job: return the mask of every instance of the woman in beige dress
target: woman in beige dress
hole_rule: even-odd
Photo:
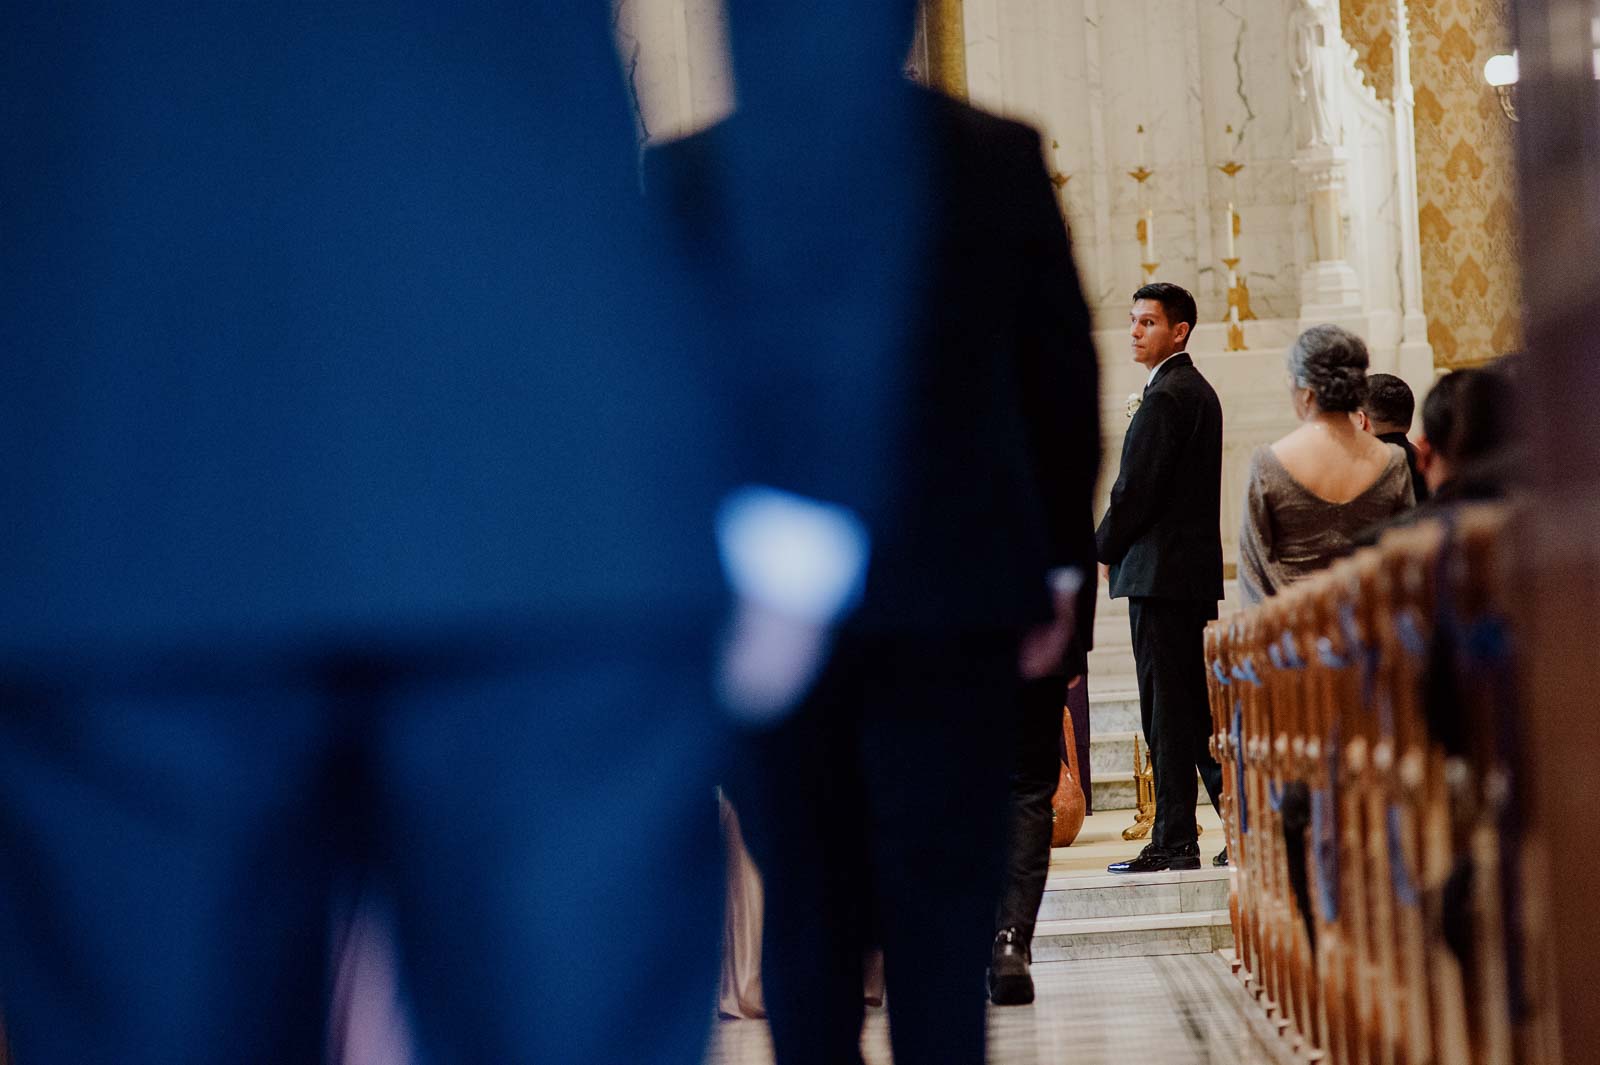
[[[1239,549],[1238,576],[1242,600],[1250,606],[1351,551],[1357,534],[1414,504],[1411,481],[1404,451],[1361,430],[1354,416],[1365,397],[1369,355],[1362,339],[1333,324],[1310,327],[1298,337],[1287,354],[1292,400],[1301,425],[1271,445],[1257,448],[1251,460]]]

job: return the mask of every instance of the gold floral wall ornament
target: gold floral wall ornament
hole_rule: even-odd
[[[1394,89],[1394,54],[1396,25],[1394,0],[1340,0],[1341,33],[1355,54],[1357,68],[1380,101],[1392,101]]]
[[[1340,0],[1340,28],[1362,76],[1381,102],[1394,100],[1396,49],[1409,39],[1417,157],[1419,225],[1422,248],[1423,305],[1438,366],[1465,366],[1520,347],[1520,294],[1514,213],[1497,210],[1496,203],[1514,201],[1513,135],[1496,91],[1485,82],[1485,63],[1510,41],[1508,0],[1412,0],[1406,6],[1407,26],[1398,25],[1395,0]],[[1481,297],[1476,294],[1478,273],[1488,282]]]
[[[1408,4],[1418,172],[1418,210],[1423,280],[1423,304],[1437,366],[1468,366],[1521,347],[1520,308],[1521,301],[1515,204],[1514,131],[1483,71],[1490,57],[1505,51],[1510,35],[1507,0],[1433,0]]]

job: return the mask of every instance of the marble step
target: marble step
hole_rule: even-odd
[[[1032,946],[1032,958],[1035,963],[1107,958],[1209,953],[1234,946],[1227,908],[1206,911],[1146,914],[1129,916],[1042,921],[1036,926]]]
[[[1137,700],[1137,678],[1132,672],[1125,674],[1099,674],[1091,673],[1088,680],[1091,703],[1098,698],[1125,699]]]
[[[1055,921],[1140,916],[1156,914],[1196,913],[1228,909],[1229,869],[1212,867],[1207,864],[1198,870],[1131,875],[1102,874],[1053,876],[1048,880],[1039,912],[1039,921]]]
[[[1139,749],[1145,750],[1141,733],[1135,730],[1111,731],[1091,732],[1090,761],[1091,771],[1097,777],[1103,773],[1131,772],[1134,765],[1135,741],[1138,737]]]
[[[1099,813],[1122,810],[1132,811],[1137,808],[1137,789],[1130,766],[1119,772],[1093,772],[1091,777],[1095,812]]]
[[[1131,646],[1124,645],[1120,647],[1103,647],[1099,646],[1088,654],[1088,673],[1091,678],[1100,675],[1116,675],[1134,678],[1136,666]]]
[[[1137,691],[1130,688],[1116,690],[1096,691],[1091,677],[1090,698],[1090,723],[1091,741],[1102,734],[1116,733],[1139,730],[1141,726],[1140,708]]]
[[[1130,762],[1124,769],[1112,771],[1091,770],[1094,808],[1097,813],[1112,811],[1134,811],[1137,807],[1137,786],[1134,781]],[[1209,800],[1202,785],[1197,790],[1197,809],[1203,808],[1210,809]]]

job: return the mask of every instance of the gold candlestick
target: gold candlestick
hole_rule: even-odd
[[[1153,210],[1148,207],[1146,184],[1156,173],[1146,166],[1144,135],[1146,131],[1142,123],[1136,127],[1138,158],[1137,168],[1127,173],[1138,185],[1140,212],[1135,231],[1136,239],[1140,249],[1141,265],[1147,280],[1153,280],[1160,263],[1156,257]]]
[[[1240,259],[1236,257],[1229,257],[1221,260],[1229,272],[1228,282],[1227,311],[1224,321],[1228,324],[1227,344],[1225,350],[1230,351],[1248,350],[1241,321],[1257,317],[1249,309],[1248,289],[1244,281],[1238,276],[1237,269]]]

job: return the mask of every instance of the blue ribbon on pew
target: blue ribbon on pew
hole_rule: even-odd
[[[1236,767],[1236,797],[1238,804],[1241,836],[1249,833],[1249,814],[1247,794],[1245,786],[1245,766],[1241,741],[1242,737],[1242,701],[1235,700],[1231,729],[1231,741]]]
[[[1401,644],[1408,654],[1416,658],[1423,658],[1427,652],[1427,643],[1419,625],[1417,611],[1413,608],[1407,608],[1395,618],[1396,630]]]
[[[1400,809],[1398,805],[1390,804],[1387,813],[1387,835],[1391,877],[1396,897],[1400,904],[1409,908],[1418,906],[1420,899],[1420,891],[1407,863],[1401,838]]]
[[[1327,742],[1327,785],[1312,792],[1312,833],[1315,859],[1318,872],[1318,894],[1324,916],[1329,922],[1337,920],[1340,905],[1337,809],[1337,789],[1340,735],[1340,730],[1336,721]]]
[[[1211,664],[1211,671],[1213,675],[1220,684],[1224,686],[1231,685],[1231,679],[1219,660],[1214,660]]]
[[[1286,631],[1281,639],[1282,649],[1282,656],[1287,668],[1294,670],[1304,669],[1307,663],[1300,655],[1292,633]]]
[[[1343,669],[1348,667],[1349,661],[1335,650],[1333,642],[1327,637],[1319,637],[1316,642],[1317,655],[1324,666],[1334,669]]]
[[[1377,667],[1379,662],[1379,652],[1375,646],[1367,644],[1362,638],[1357,624],[1354,603],[1347,602],[1342,604],[1339,613],[1340,626],[1348,653],[1359,659],[1362,672],[1362,707],[1370,712],[1375,708]]]

